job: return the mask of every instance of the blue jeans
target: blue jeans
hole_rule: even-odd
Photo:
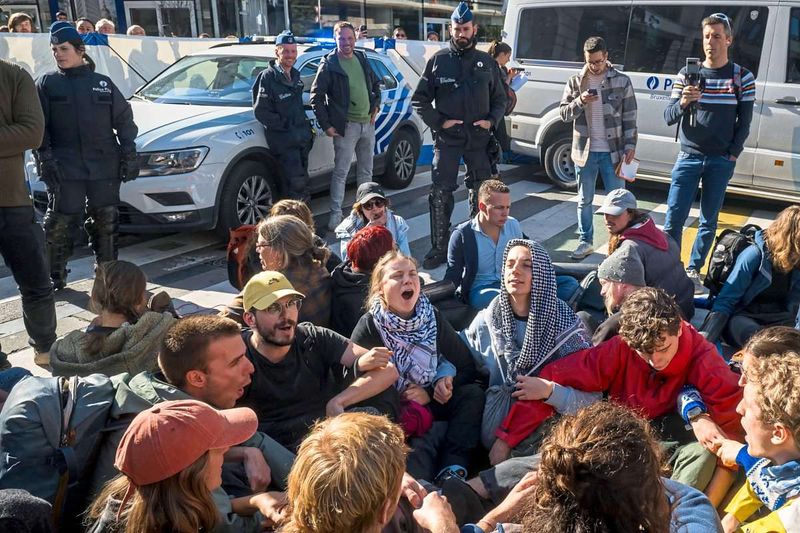
[[[687,218],[700,184],[702,183],[698,232],[692,248],[687,268],[700,271],[704,264],[713,242],[717,228],[718,216],[723,203],[728,183],[734,172],[735,162],[722,155],[704,156],[681,151],[672,170],[672,179],[667,199],[668,206],[665,222],[664,231],[674,238],[680,247],[684,223]]]
[[[330,201],[330,208],[333,213],[341,213],[345,191],[346,181],[354,155],[357,161],[357,184],[360,185],[373,180],[373,159],[375,143],[375,126],[371,123],[362,123],[347,121],[345,133],[333,138],[334,154],[334,168],[331,178]]]
[[[606,193],[625,186],[625,181],[617,176],[611,158],[611,154],[607,152],[591,152],[584,166],[574,165],[577,179],[579,200],[577,209],[578,217],[578,232],[580,241],[593,244],[593,198],[595,194],[598,171],[602,178]]]

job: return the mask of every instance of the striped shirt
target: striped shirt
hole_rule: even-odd
[[[590,143],[589,141],[590,152],[601,152],[606,153],[610,151],[609,143],[606,138],[606,133],[602,97],[602,84],[605,79],[605,74],[596,75],[587,72],[588,85],[588,89],[596,89],[599,99],[588,104],[589,112],[589,119]]]
[[[696,127],[691,127],[688,120],[681,121],[681,150],[690,153],[704,155],[732,155],[738,157],[742,151],[749,132],[755,100],[755,76],[744,67],[740,67],[740,85],[738,98],[734,74],[734,62],[728,62],[725,66],[714,69],[702,67],[700,73],[704,81],[704,87],[700,99],[696,104]],[[680,108],[679,102],[682,91],[686,85],[685,68],[679,72],[674,83],[670,102],[665,111],[665,119],[669,125],[677,123],[683,112]]]

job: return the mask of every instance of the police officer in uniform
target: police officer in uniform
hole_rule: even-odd
[[[67,262],[72,252],[74,228],[83,220],[97,264],[117,259],[118,213],[120,183],[135,179],[139,173],[135,142],[138,131],[133,119],[131,107],[109,77],[94,72],[94,62],[86,55],[83,41],[73,26],[63,20],[50,26],[51,47],[58,69],[43,75],[36,83],[45,119],[44,140],[36,153],[40,178],[48,187],[48,207],[44,223],[51,279],[56,290],[66,286]],[[84,222],[84,212],[89,214]]]
[[[504,118],[506,95],[495,61],[490,55],[475,48],[477,26],[473,21],[473,15],[466,3],[461,2],[451,16],[451,40],[448,48],[437,52],[428,62],[412,99],[412,105],[434,134],[433,184],[429,197],[432,249],[425,257],[423,266],[429,270],[446,261],[450,219],[454,206],[454,192],[458,187],[458,173],[460,161],[463,156],[467,167],[466,185],[469,189],[470,205],[473,212],[477,212],[477,193],[480,183],[491,176],[491,164],[488,152],[493,129]]]
[[[281,172],[280,191],[281,196],[306,201],[310,199],[308,170],[308,157],[313,141],[312,128],[306,116],[302,99],[304,84],[300,77],[299,71],[293,67],[297,58],[297,45],[294,35],[289,31],[284,31],[276,37],[276,50],[277,60],[271,61],[269,67],[259,74],[253,87],[253,101],[255,116],[264,127],[268,146],[282,166]]]

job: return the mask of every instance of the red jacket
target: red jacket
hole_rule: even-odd
[[[606,392],[610,400],[638,410],[649,420],[670,413],[677,413],[677,397],[685,385],[692,385],[698,389],[712,419],[731,437],[743,442],[743,431],[736,408],[743,395],[736,374],[729,369],[714,347],[688,323],[683,322],[677,353],[665,369],[656,371],[618,336],[592,348],[577,352],[544,366],[538,377],[566,386],[589,392]],[[517,401],[497,431],[496,435],[514,448],[555,411],[542,401]]]

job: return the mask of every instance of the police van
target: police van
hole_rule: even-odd
[[[282,170],[267,148],[263,126],[256,120],[252,108],[252,86],[257,76],[275,56],[275,45],[260,43],[227,43],[183,57],[138,90],[130,99],[139,133],[136,141],[142,172],[137,180],[123,184],[121,191],[120,220],[122,229],[129,232],[161,232],[217,228],[225,236],[229,228],[255,223],[266,215],[272,203],[277,200],[277,174]],[[382,103],[376,125],[374,172],[386,187],[401,189],[409,185],[414,177],[425,128],[411,108],[412,89],[402,74],[387,55],[370,49],[362,49],[381,83]],[[328,190],[334,161],[333,142],[320,128],[308,103],[310,89],[321,59],[332,50],[333,43],[312,43],[299,45],[296,66],[305,85],[306,114],[314,125],[315,139],[308,159],[312,193]],[[33,194],[41,208],[44,189],[38,186]]]
[[[570,156],[572,124],[560,121],[559,104],[567,79],[583,66],[583,42],[591,35],[603,36],[609,48],[609,60],[630,77],[637,97],[639,139],[635,154],[641,160],[638,179],[668,182],[680,146],[675,140],[676,126],[667,126],[663,117],[675,77],[689,57],[703,57],[700,22],[706,16],[720,11],[732,18],[733,42],[730,52],[731,59],[753,72],[757,80],[755,109],[749,135],[728,191],[770,199],[800,201],[800,1],[745,2],[637,0],[620,2],[509,0],[504,29],[514,59],[523,67],[528,80],[519,91],[517,104],[508,124],[513,150],[539,157],[552,181],[564,189],[576,188],[574,169]]]

